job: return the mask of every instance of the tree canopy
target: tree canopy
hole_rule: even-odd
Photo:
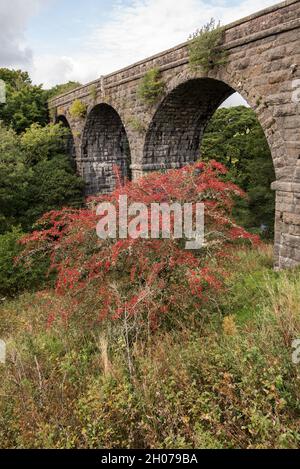
[[[3,123],[0,128],[0,233],[4,233],[13,226],[21,225],[24,230],[29,230],[36,219],[49,210],[66,205],[71,206],[80,206],[83,201],[83,181],[75,174],[66,149],[69,131],[60,124],[49,124],[43,127],[38,124],[33,124],[20,136],[12,129],[5,128]]]
[[[48,122],[47,93],[42,89],[42,85],[33,85],[28,73],[20,70],[11,70],[4,68],[0,68],[0,77],[6,84],[6,103],[0,106],[0,118],[6,126],[13,128],[18,133],[24,132],[33,122],[44,125]]]
[[[218,109],[210,121],[203,138],[200,150],[201,159],[205,161],[214,159],[226,165],[229,170],[228,178],[241,187],[248,195],[248,200],[238,201],[236,212],[237,220],[248,228],[258,228],[262,225],[267,225],[269,236],[273,233],[275,206],[275,195],[270,186],[275,179],[274,169],[270,150],[264,133],[253,110],[242,106]]]
[[[77,87],[81,84],[73,81],[55,86],[49,90],[45,90],[40,86],[33,85],[28,72],[0,68],[0,79],[4,80],[7,86],[7,103],[0,105],[0,138],[0,198],[1,204],[0,215],[2,231],[20,219],[23,227],[40,215],[42,210],[52,208],[54,204],[71,203],[78,203],[79,186],[82,187],[74,173],[74,167],[68,159],[66,145],[68,130],[61,127],[47,125],[49,120],[47,100]],[[201,159],[205,161],[214,159],[226,165],[229,170],[227,178],[237,184],[247,192],[249,199],[238,202],[236,210],[237,221],[249,229],[257,229],[263,225],[267,225],[269,237],[273,233],[275,197],[269,186],[275,177],[270,150],[262,129],[254,112],[243,105],[229,109],[223,108],[218,110],[211,120],[203,137],[200,152]],[[28,223],[23,222],[25,214],[28,219]],[[44,201],[40,200],[43,195]]]

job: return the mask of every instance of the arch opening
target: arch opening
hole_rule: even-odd
[[[225,165],[228,170],[227,178],[236,184],[246,192],[247,198],[237,199],[233,214],[238,224],[244,226],[247,230],[256,232],[267,239],[272,239],[274,235],[275,213],[275,193],[270,187],[275,178],[275,173],[270,148],[262,128],[255,113],[249,106],[239,105],[229,106],[225,105],[216,110],[204,132],[201,143],[199,156],[201,160],[207,161],[215,159]]]
[[[235,92],[231,87],[220,81],[208,79],[192,79],[180,85],[169,94],[162,103],[155,114],[146,136],[143,158],[143,169],[147,171],[165,168],[179,167],[197,160],[199,156],[199,145],[205,128],[212,115],[222,102]]]
[[[99,193],[109,193],[115,188],[116,180],[116,175],[114,170],[114,166],[118,167],[122,179],[130,179],[130,150],[129,143],[124,126],[118,113],[110,106],[106,104],[101,104],[94,107],[88,116],[83,134],[82,145],[82,154],[81,163],[83,175],[86,185],[86,194],[91,195]]]
[[[147,132],[144,149],[142,166],[144,172],[163,169],[178,168],[201,159],[207,160],[214,159],[226,165],[229,170],[228,177],[248,193],[247,202],[238,202],[235,214],[237,221],[248,229],[262,233],[272,239],[274,232],[275,195],[270,186],[275,179],[275,172],[270,148],[263,130],[255,113],[250,107],[245,106],[245,100],[241,99],[240,106],[236,106],[237,102],[234,89],[227,84],[218,80],[209,78],[196,78],[185,81],[170,92],[158,107]],[[228,105],[228,98],[231,98],[232,106]]]

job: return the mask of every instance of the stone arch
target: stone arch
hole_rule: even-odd
[[[111,106],[105,103],[101,103],[92,108],[87,117],[82,139],[81,158],[81,164],[83,177],[86,183],[86,194],[91,194],[111,192],[115,186],[115,180],[114,165],[118,166],[122,177],[130,179],[130,149],[126,131],[120,116],[116,110]]]
[[[146,134],[142,159],[143,171],[174,167],[180,167],[196,160],[198,156],[198,151],[203,133],[210,119],[219,106],[234,92],[240,93],[250,106],[254,110],[267,139],[272,156],[277,180],[285,176],[284,171],[284,160],[286,156],[285,145],[276,121],[265,104],[263,97],[259,96],[252,88],[239,79],[236,72],[223,71],[207,76],[203,76],[185,69],[167,84],[165,96],[154,108],[153,116]]]
[[[200,139],[206,125],[214,111],[222,102],[234,92],[229,86],[219,81],[215,81],[214,94],[212,93],[209,79],[201,79],[200,83],[198,79],[192,79],[178,86],[169,93],[156,112],[151,123],[146,136],[144,151],[143,166],[144,170],[152,170],[163,168],[179,167],[197,160]]]
[[[66,151],[69,156],[72,164],[75,168],[76,154],[76,148],[70,124],[69,123],[67,118],[63,115],[58,115],[55,120],[56,124],[60,123],[66,128],[69,130],[69,133],[66,144]]]

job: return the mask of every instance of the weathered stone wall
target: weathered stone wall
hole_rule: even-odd
[[[300,7],[300,0],[289,0],[227,26],[225,35],[224,48],[228,50],[229,58],[228,64],[207,74],[191,72],[188,62],[188,47],[185,43],[99,79],[94,82],[52,100],[50,106],[58,116],[66,116],[72,130],[76,149],[76,159],[79,172],[86,178],[89,192],[112,189],[114,182],[110,169],[112,161],[122,161],[124,175],[128,171],[126,167],[130,164],[133,178],[138,177],[144,172],[161,167],[177,167],[195,159],[202,134],[211,116],[224,99],[235,91],[239,92],[254,110],[264,131],[271,150],[276,176],[273,187],[277,192],[276,215],[275,266],[282,268],[300,263],[300,236],[298,223],[300,183],[300,91]],[[165,94],[157,105],[147,106],[137,98],[137,88],[146,71],[154,67],[159,67],[166,85]],[[93,109],[100,104],[106,104],[115,110],[115,121],[106,123],[93,120]],[[88,105],[88,119],[72,119],[69,110],[74,99],[80,99]],[[125,142],[127,136],[129,151],[119,150],[120,142]],[[133,119],[139,122],[140,126],[133,125]]]
[[[130,154],[129,145],[125,129],[119,116],[114,109],[106,104],[101,104],[94,107],[88,116],[82,138],[82,152],[80,162],[80,169],[86,183],[86,194],[95,194],[98,192],[109,192],[115,187],[115,178],[114,165],[119,167],[122,176],[128,178],[130,174]]]
[[[300,264],[300,184],[294,183],[276,182],[272,184],[275,191],[276,189],[276,202],[275,225],[275,245],[274,249],[275,265],[278,269],[293,267]]]

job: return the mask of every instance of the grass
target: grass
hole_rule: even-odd
[[[187,323],[184,328],[156,334],[148,343],[141,342],[132,344],[130,367],[124,338],[116,333],[112,342],[107,330],[100,326],[89,332],[82,331],[78,318],[66,329],[57,320],[51,328],[47,328],[47,318],[52,310],[63,310],[63,300],[53,297],[51,292],[36,295],[24,294],[16,300],[4,302],[0,307],[0,337],[7,339],[8,359],[6,366],[0,365],[0,447],[7,448],[283,448],[298,448],[300,444],[300,366],[292,363],[292,340],[300,336],[300,296],[299,269],[286,272],[273,272],[272,267],[272,252],[270,247],[264,246],[257,250],[239,252],[227,280],[224,293],[211,299],[203,313],[203,321],[197,325]]]

